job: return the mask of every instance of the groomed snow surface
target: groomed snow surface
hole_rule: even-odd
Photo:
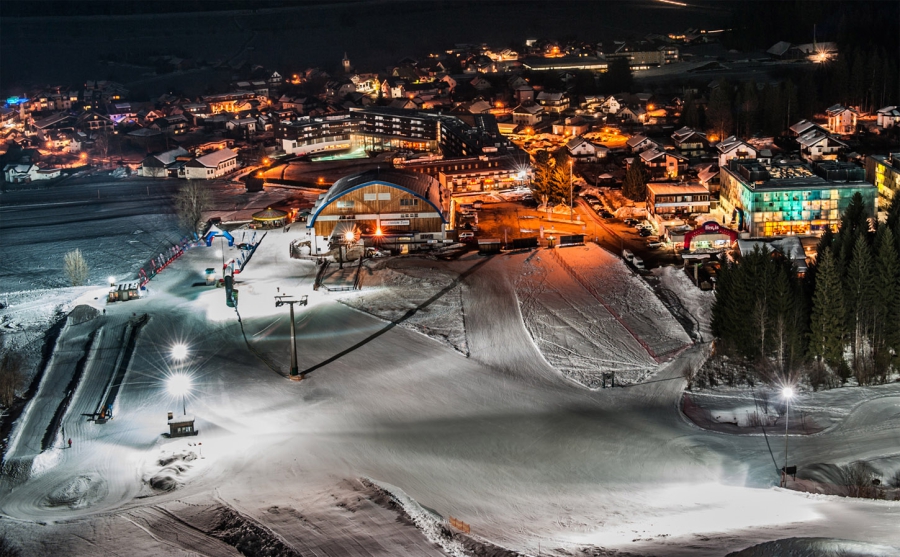
[[[47,372],[81,377],[64,413],[39,409],[35,397],[18,424],[0,483],[0,530],[27,555],[232,555],[265,547],[281,555],[437,555],[464,552],[432,525],[451,516],[471,525],[471,538],[530,555],[595,555],[616,551],[639,555],[718,555],[747,549],[746,555],[815,555],[824,542],[844,555],[889,555],[900,542],[900,502],[857,500],[779,490],[774,464],[762,436],[728,436],[701,430],[683,418],[678,409],[685,366],[698,367],[706,356],[706,345],[693,344],[648,288],[610,255],[594,247],[482,257],[471,255],[451,263],[412,258],[373,266],[358,295],[312,291],[315,263],[289,259],[289,243],[299,231],[269,233],[238,280],[240,317],[225,305],[224,289],[201,285],[204,269],[222,265],[213,249],[194,248],[153,280],[147,298],[106,306],[107,314],[63,327]],[[885,412],[855,414],[823,435],[790,437],[792,463],[838,462],[898,453],[900,414]],[[175,373],[190,374],[194,385],[184,404],[195,417],[199,436],[168,439],[165,412],[183,413],[182,400],[167,393],[164,378]],[[275,307],[275,294],[308,295],[308,306],[296,308],[299,368],[309,373],[301,383],[286,380],[290,365],[288,307]],[[95,423],[82,415],[105,390],[120,358],[127,359],[111,422]],[[146,313],[131,357],[109,341]],[[616,370],[626,387],[589,390],[598,370]],[[50,415],[60,415],[60,433],[43,449],[35,437]],[[37,397],[66,398],[65,384],[47,379]],[[171,345],[186,342],[189,355],[182,363],[171,358]],[[373,486],[396,491],[388,502]],[[102,301],[86,296],[82,301],[102,309]],[[748,548],[777,540],[779,545]]]

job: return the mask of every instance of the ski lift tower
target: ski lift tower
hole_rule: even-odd
[[[296,346],[294,308],[295,303],[306,307],[307,303],[307,295],[303,295],[298,300],[289,295],[277,295],[275,304],[277,308],[286,305],[290,305],[290,324],[291,346],[291,358],[290,379],[294,381],[299,381],[303,378],[299,375],[298,368]]]

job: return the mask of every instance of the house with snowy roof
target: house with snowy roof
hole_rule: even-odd
[[[734,136],[730,136],[717,144],[716,149],[718,153],[719,167],[726,167],[729,161],[735,158],[742,159],[755,159],[758,155],[758,150],[748,143]]]
[[[705,134],[686,126],[672,133],[672,137],[675,147],[681,155],[688,157],[700,156],[706,153],[709,146],[709,142]]]
[[[797,141],[800,147],[801,157],[810,162],[826,160],[836,160],[838,153],[843,149],[848,148],[847,144],[835,138],[829,134],[817,130],[813,130],[799,137]]]
[[[646,150],[659,147],[657,143],[643,135],[638,134],[630,138],[626,142],[626,148],[629,153],[639,153]]]
[[[147,177],[163,178],[172,175],[173,171],[176,172],[179,165],[178,158],[189,158],[189,152],[180,146],[179,148],[148,156],[143,160],[139,169],[139,175]]]
[[[179,170],[179,176],[188,179],[196,179],[205,180],[216,179],[237,169],[237,153],[227,147],[220,150],[198,157],[188,162],[184,165],[183,169]]]
[[[569,108],[569,98],[565,93],[557,92],[541,91],[536,98],[537,103],[542,106],[548,112],[557,114],[562,112]]]
[[[576,116],[572,117],[568,117],[557,121],[552,124],[552,133],[555,135],[568,136],[573,137],[582,135],[590,130],[590,124],[582,116]]]
[[[541,121],[541,115],[544,109],[541,105],[533,104],[518,105],[513,111],[513,122],[517,125],[532,126]]]
[[[566,145],[567,152],[570,156],[579,161],[590,162],[594,162],[601,159],[605,159],[608,155],[609,149],[602,145],[595,144],[582,137],[573,137]]]
[[[57,178],[62,174],[60,168],[52,168],[42,169],[36,164],[24,163],[26,164],[9,164],[4,167],[4,179],[9,183],[22,183],[34,181],[47,180]]]
[[[642,162],[647,169],[652,179],[674,179],[686,172],[688,163],[688,158],[673,152],[655,147],[641,152],[639,156]]]
[[[896,106],[890,106],[879,109],[876,113],[876,118],[877,126],[882,129],[888,129],[892,128],[900,123],[900,109]]]
[[[851,109],[837,103],[825,110],[828,117],[828,122],[827,129],[832,133],[842,135],[852,134],[856,131],[858,114],[855,110]]]
[[[824,133],[828,133],[828,131],[825,127],[805,119],[790,126],[789,130],[792,137],[796,138],[815,130],[818,130]]]

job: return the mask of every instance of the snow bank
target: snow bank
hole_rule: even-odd
[[[825,538],[788,538],[759,544],[741,551],[730,553],[726,557],[770,557],[774,556],[785,557],[895,557],[900,556],[900,550],[886,546],[857,541],[842,540]]]
[[[370,266],[363,266],[362,290],[343,295],[339,301],[349,306],[376,316],[387,321],[396,321],[407,316],[410,311],[419,310],[399,323],[401,327],[416,331],[449,345],[463,354],[468,354],[461,298],[462,286],[454,283],[457,275],[442,265],[429,260],[416,258],[393,259]],[[420,307],[433,298],[436,298],[426,307]]]
[[[468,557],[468,554],[462,544],[448,536],[442,523],[442,517],[425,509],[401,489],[395,486],[377,481],[366,477],[364,481],[372,484],[390,494],[429,541],[437,545],[451,556],[456,557]]]

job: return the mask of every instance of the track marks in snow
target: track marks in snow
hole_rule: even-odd
[[[602,373],[615,371],[617,381],[626,384],[642,381],[657,368],[656,364],[642,347],[602,304],[569,275],[547,251],[538,251],[526,260],[516,274],[515,287],[519,299],[526,328],[543,354],[552,365],[567,377],[593,389],[602,385]]]

